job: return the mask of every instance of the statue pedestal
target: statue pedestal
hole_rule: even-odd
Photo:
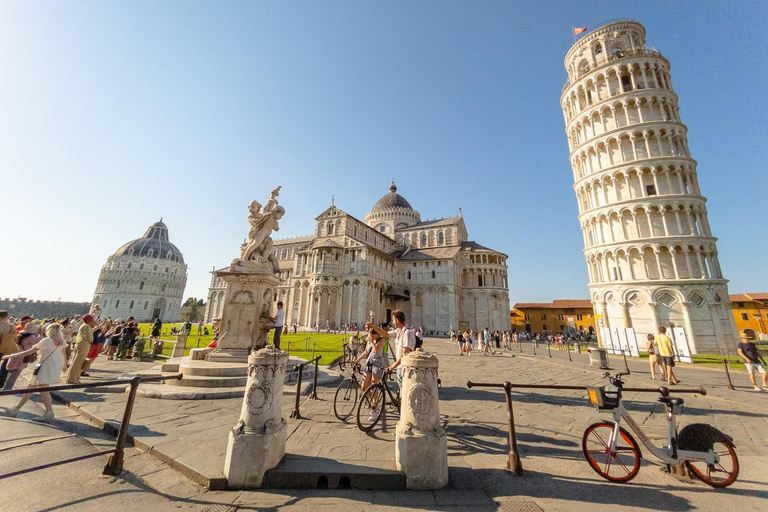
[[[224,473],[227,478],[227,488],[232,489],[257,488],[261,486],[266,471],[277,466],[284,456],[287,437],[287,421],[282,417],[283,385],[286,366],[289,356],[288,351],[281,351],[270,347],[259,350],[248,358],[248,379],[239,421],[230,432],[225,462]]]
[[[183,357],[187,346],[188,334],[176,334],[176,340],[172,352],[171,358]]]
[[[217,348],[205,358],[212,362],[236,362],[247,363],[251,350],[266,346],[267,335],[273,324],[270,318],[270,313],[276,287],[281,283],[280,277],[274,273],[272,263],[234,260],[227,270],[216,272],[216,276],[224,280],[227,284],[225,299],[221,320],[220,336],[217,342]]]
[[[438,375],[438,358],[434,355],[425,353],[419,350],[405,355],[402,360],[403,372],[401,415],[396,428],[395,451],[396,468],[406,474],[406,485],[408,489],[439,489],[448,486],[447,442],[446,435],[440,424],[437,381]]]

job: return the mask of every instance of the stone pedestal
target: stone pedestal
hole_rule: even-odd
[[[287,422],[282,416],[284,374],[289,356],[288,352],[267,347],[249,356],[248,363],[248,379],[240,419],[230,433],[224,469],[228,488],[233,489],[257,488],[261,486],[266,471],[276,466],[284,456],[287,437]]]
[[[425,353],[419,350],[405,355],[402,360],[403,370],[402,400],[400,418],[396,426],[395,455],[397,469],[406,474],[406,484],[408,489],[439,489],[448,485],[447,443],[446,434],[440,424],[437,380],[438,376],[438,360],[435,355]]]
[[[207,360],[214,362],[247,362],[251,349],[259,349],[265,346],[269,330],[274,326],[270,316],[271,308],[276,288],[282,281],[275,273],[271,263],[234,260],[227,270],[216,272],[216,276],[226,281],[227,287],[221,321],[220,334],[216,349],[207,356]]]
[[[184,356],[184,352],[186,348],[187,344],[188,336],[187,334],[177,334],[176,337],[176,341],[174,345],[171,357],[173,358],[182,357]]]

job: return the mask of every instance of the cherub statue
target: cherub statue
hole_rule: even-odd
[[[249,212],[248,221],[251,226],[248,236],[248,240],[242,247],[241,259],[248,261],[271,261],[275,274],[280,272],[277,259],[272,255],[273,241],[270,236],[271,232],[279,230],[278,220],[282,218],[285,212],[284,208],[278,205],[277,197],[281,187],[277,187],[272,192],[262,212],[260,203],[253,201],[249,206]]]

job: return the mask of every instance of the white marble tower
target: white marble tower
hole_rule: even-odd
[[[569,78],[563,89],[561,100],[579,210],[590,280],[591,300],[606,327],[634,327],[643,346],[646,334],[655,332],[659,325],[684,328],[691,352],[719,352],[737,343],[736,327],[729,309],[727,284],[719,265],[716,244],[707,217],[706,200],[698,186],[696,163],[689,153],[686,126],[681,122],[677,96],[672,87],[669,62],[656,50],[645,45],[645,28],[634,20],[613,20],[590,31],[573,45],[564,59]]]

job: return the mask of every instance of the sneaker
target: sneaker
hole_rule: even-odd
[[[39,421],[49,421],[54,419],[54,413],[51,409],[50,411],[46,411],[40,418]]]

